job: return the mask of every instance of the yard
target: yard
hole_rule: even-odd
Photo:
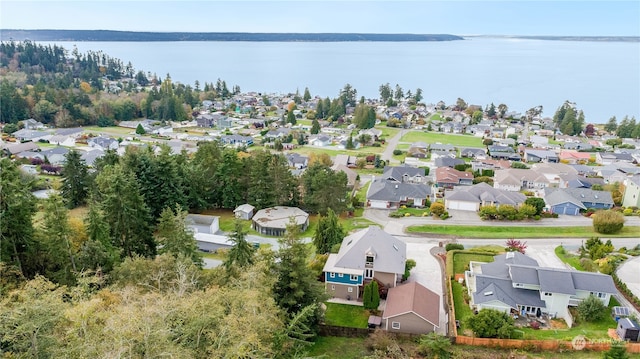
[[[326,302],[325,320],[325,324],[336,326],[360,328],[367,328],[369,315],[370,315],[369,311],[360,306],[344,304],[332,303]]]
[[[454,274],[463,274],[469,268],[467,267],[471,261],[484,262],[493,262],[493,258],[495,254],[491,253],[486,253],[479,252],[475,253],[472,251],[465,251],[463,252],[454,252],[453,264],[453,268]]]
[[[435,132],[408,131],[400,140],[402,142],[406,142],[411,143],[416,142],[435,143],[450,144],[459,147],[476,147],[480,148],[484,147],[481,138],[469,135],[446,134]]]

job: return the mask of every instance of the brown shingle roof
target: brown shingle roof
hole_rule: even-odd
[[[439,295],[416,282],[405,284],[389,289],[383,319],[385,319],[412,312],[435,326],[439,326],[439,317],[440,299]]]

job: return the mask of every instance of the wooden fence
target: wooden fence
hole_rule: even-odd
[[[571,342],[556,340],[532,340],[510,339],[482,338],[463,336],[458,336],[454,339],[456,344],[500,348],[526,349],[528,351],[547,351],[570,350],[575,350]],[[581,350],[590,351],[605,351],[610,349],[610,342],[591,342],[587,341]],[[626,343],[626,349],[628,353],[640,353],[640,343]]]

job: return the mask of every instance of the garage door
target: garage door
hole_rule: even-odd
[[[387,202],[385,201],[377,201],[371,200],[370,202],[369,200],[369,205],[371,208],[375,208],[384,209],[388,208],[387,206]]]
[[[461,201],[455,200],[447,200],[445,201],[446,205],[446,208],[450,210],[455,210],[472,211],[476,211],[476,204],[472,202]]]

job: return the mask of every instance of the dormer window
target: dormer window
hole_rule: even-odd
[[[368,265],[372,265],[374,261],[374,256],[372,255],[367,255],[366,258],[366,264]]]

